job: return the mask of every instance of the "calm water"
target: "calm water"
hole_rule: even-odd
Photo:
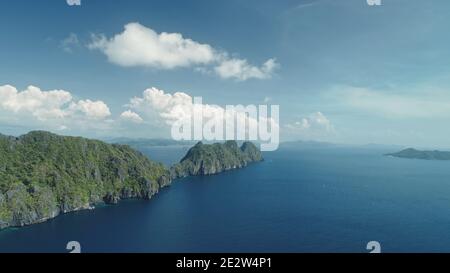
[[[50,222],[34,226],[0,232],[0,252],[64,252],[67,241],[80,241],[83,252],[366,252],[365,247],[368,241],[377,240],[382,244],[382,250],[386,252],[426,252],[450,251],[450,162],[410,160],[384,157],[383,153],[393,151],[335,148],[290,151],[284,150],[265,154],[266,161],[247,168],[210,177],[197,177],[184,179],[173,184],[150,201],[126,201],[117,206],[106,206],[93,211],[85,211],[61,216]],[[185,152],[159,148],[144,151],[154,158],[170,164]]]

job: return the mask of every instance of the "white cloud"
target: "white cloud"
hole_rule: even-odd
[[[177,92],[172,95],[156,88],[151,88],[144,91],[142,97],[136,97],[131,99],[128,106],[132,109],[139,112],[148,117],[146,120],[151,120],[156,124],[162,125],[164,124],[169,125],[180,118],[189,117],[193,106],[192,97],[185,93],[181,92]]]
[[[99,49],[105,54],[111,62],[119,65],[128,67],[133,66],[145,66],[162,69],[172,69],[178,67],[186,67],[198,64],[206,64],[212,62],[215,57],[214,51],[208,44],[201,44],[189,39],[184,38],[180,33],[157,33],[153,30],[137,23],[130,23],[125,26],[125,31],[109,39],[102,35],[93,37],[93,42],[88,46],[92,49]]]
[[[72,97],[70,93],[64,90],[42,91],[37,87],[33,86],[29,86],[26,90],[19,92],[15,87],[8,85],[0,86],[0,97],[2,98],[0,102],[0,108],[15,113],[27,113],[38,119],[42,120],[50,118],[63,118],[66,114],[62,107],[71,101],[72,101]]]
[[[242,81],[252,78],[261,79],[266,79],[271,78],[274,71],[279,65],[277,64],[275,59],[270,59],[264,63],[261,67],[256,67],[249,64],[247,60],[237,59],[229,59],[222,62],[214,68],[216,73],[222,78],[227,79],[233,78]]]
[[[74,111],[78,111],[82,113],[87,117],[93,119],[104,119],[110,116],[112,114],[111,113],[107,105],[102,101],[92,101],[88,99],[89,100],[81,100],[77,102],[70,105],[69,110]]]
[[[171,126],[176,122],[191,120],[194,112],[202,111],[203,117],[203,126],[214,124],[235,124],[235,128],[244,128],[248,132],[252,129],[258,127],[261,122],[267,123],[269,127],[279,129],[278,122],[271,118],[258,117],[252,115],[248,118],[244,111],[249,111],[248,108],[229,110],[224,107],[197,102],[188,94],[183,92],[167,93],[156,88],[151,88],[144,91],[142,96],[132,98],[127,105],[128,109],[120,114],[117,118],[113,117],[107,104],[102,101],[95,101],[88,99],[75,100],[73,95],[69,91],[61,90],[44,91],[37,87],[31,85],[21,92],[11,85],[0,86],[0,123],[4,126],[18,126],[30,130],[37,129],[59,131],[78,134],[84,132],[93,135],[117,134],[119,132],[130,135],[169,137]],[[140,124],[142,130],[133,133],[129,130],[133,124]]]
[[[145,117],[146,120],[151,120],[153,125],[157,125],[163,128],[167,128],[177,121],[186,120],[191,120],[194,111],[203,113],[203,125],[216,121],[223,124],[225,121],[229,124],[234,122],[234,118],[236,115],[236,128],[244,126],[244,128],[254,128],[258,126],[258,122],[265,122],[278,127],[278,124],[272,119],[260,118],[258,121],[257,117],[249,117],[247,123],[247,115],[238,109],[227,112],[225,108],[217,105],[203,104],[198,104],[194,102],[194,98],[183,92],[176,92],[173,94],[167,93],[154,87],[144,91],[142,97],[138,97],[132,98],[127,106],[138,113]]]
[[[133,123],[137,123],[138,124],[143,122],[143,120],[140,116],[140,115],[132,111],[128,110],[124,112],[120,115],[121,120],[129,121]]]
[[[215,73],[220,77],[226,79],[233,79],[241,81],[253,78],[256,79],[266,79],[270,78],[279,66],[275,59],[269,59],[260,67],[254,66],[250,64],[244,59],[230,58],[227,52],[220,51],[207,44],[203,44],[184,37],[179,33],[158,33],[152,29],[144,26],[138,23],[130,23],[124,26],[124,31],[109,39],[104,35],[93,35],[92,40],[88,47],[93,50],[99,50],[105,54],[110,62],[121,66],[130,67],[140,66],[166,70],[181,67],[194,67],[195,70],[205,72],[206,74]]]
[[[43,91],[39,88],[34,86],[28,86],[24,91],[19,91],[14,87],[10,85],[0,86],[0,119],[4,123],[31,127],[40,126],[57,130],[65,130],[71,127],[79,128],[92,126],[97,128],[103,126],[98,121],[105,121],[111,114],[109,108],[104,102],[100,101],[82,100],[76,101],[70,92],[62,90],[57,90]]]

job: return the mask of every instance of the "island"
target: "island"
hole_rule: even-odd
[[[433,160],[450,160],[450,152],[446,151],[440,151],[436,150],[432,151],[424,151],[418,150],[411,148],[409,148],[396,153],[385,154],[388,156],[392,156],[395,157],[412,159]]]
[[[204,144],[200,142],[190,149],[187,154],[180,162],[171,168],[171,178],[177,178],[189,176],[208,175],[212,175],[229,170],[246,167],[249,163],[262,161],[263,159],[261,152],[252,142],[244,142],[240,148],[236,141],[228,141],[222,144],[221,143],[209,144]]]
[[[194,175],[210,175],[233,169],[245,167],[251,162],[262,161],[262,155],[258,148],[250,142],[245,142],[241,147],[234,141],[209,145],[199,143],[190,149],[186,156],[177,165],[167,168],[161,163],[153,161],[143,154],[127,145],[109,144],[101,141],[78,137],[62,136],[43,131],[35,131],[19,137],[0,135],[0,230],[11,227],[20,227],[45,222],[62,214],[81,210],[94,209],[97,204],[115,204],[124,199],[151,199],[162,188],[169,186],[174,179]]]

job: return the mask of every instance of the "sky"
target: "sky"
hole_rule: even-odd
[[[0,21],[0,133],[18,136],[31,130],[49,130],[60,134],[93,137],[169,137],[170,122],[189,108],[192,97],[202,97],[204,105],[232,105],[267,104],[280,106],[279,128],[282,140],[311,140],[355,144],[371,143],[450,148],[450,127],[446,123],[450,117],[450,36],[448,30],[450,23],[450,2],[445,0],[382,0],[381,6],[369,6],[366,0],[290,0],[280,1],[258,0],[191,0],[114,1],[94,0],[17,0],[2,2]]]

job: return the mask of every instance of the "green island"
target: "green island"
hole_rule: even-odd
[[[240,148],[236,141],[228,141],[222,144],[218,143],[212,144],[204,144],[200,142],[190,149],[184,158],[179,163],[174,165],[171,169],[171,177],[176,178],[189,176],[206,175],[213,175],[224,171],[246,167],[249,163],[262,161],[263,159],[261,152],[252,142],[244,142]]]
[[[412,159],[433,160],[450,160],[450,152],[446,151],[440,151],[436,150],[432,151],[425,151],[417,150],[412,148],[408,148],[399,152],[387,154],[387,156],[391,156],[395,157]]]
[[[234,140],[225,143],[208,145],[200,143],[192,147],[180,163],[168,168],[162,164],[154,161],[127,145],[105,143],[105,142],[78,137],[61,136],[43,131],[35,131],[19,137],[5,136],[0,134],[0,229],[24,226],[44,222],[61,214],[80,210],[93,209],[96,204],[115,204],[124,199],[150,199],[162,188],[170,185],[174,179],[191,175],[209,175],[247,166],[250,162],[262,160],[262,155],[255,145],[249,142],[244,143],[240,148]]]

